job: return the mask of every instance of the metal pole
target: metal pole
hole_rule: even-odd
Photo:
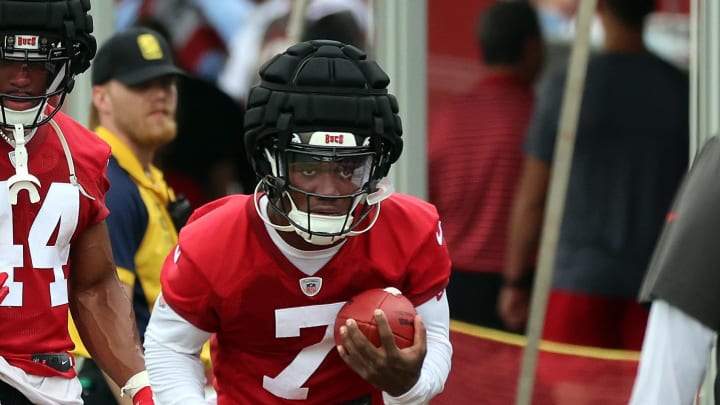
[[[552,168],[549,193],[547,199],[538,266],[532,294],[526,345],[523,354],[522,366],[518,385],[516,405],[527,405],[531,404],[540,339],[545,317],[547,299],[551,283],[557,243],[563,216],[567,185],[571,166],[578,120],[582,98],[590,43],[590,30],[597,0],[584,0],[580,2],[577,18],[577,29],[574,43],[572,48],[566,81]]]
[[[305,23],[305,17],[306,11],[309,1],[307,0],[293,0],[286,30],[288,42],[291,44],[295,44],[299,42],[301,38]]]
[[[699,142],[701,130],[700,123],[700,94],[699,80],[701,67],[700,60],[700,51],[701,47],[700,42],[702,27],[700,23],[700,9],[701,5],[699,0],[692,0],[690,10],[690,46],[689,77],[690,81],[689,120],[689,162],[693,161],[695,155],[699,150]]]
[[[91,98],[90,69],[79,75],[75,79],[75,86],[72,92],[68,95],[62,110],[83,125],[87,125],[89,109]],[[93,17],[94,35],[99,46],[114,33],[114,17],[113,2],[105,0],[92,0],[90,13]]]
[[[373,6],[375,29],[375,44],[374,48],[377,60],[390,77],[390,90],[397,96],[403,128],[404,148],[399,161],[394,164],[389,176],[397,191],[413,195],[422,199],[427,199],[427,160],[426,156],[427,120],[427,0],[374,0]]]

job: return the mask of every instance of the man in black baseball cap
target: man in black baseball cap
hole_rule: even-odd
[[[178,211],[169,207],[183,207],[165,181],[163,173],[153,163],[156,150],[174,140],[177,133],[176,112],[178,96],[176,78],[183,73],[173,62],[172,51],[166,40],[158,33],[147,28],[133,28],[115,34],[101,46],[92,65],[92,103],[90,129],[111,146],[112,154],[107,167],[107,176],[111,186],[105,198],[110,213],[106,220],[117,270],[127,296],[131,297],[139,333],[143,336],[151,309],[160,291],[159,275],[162,262],[177,242],[177,218],[184,214],[172,215]],[[86,405],[122,403],[119,398],[120,389],[112,384],[107,388],[102,374],[92,361],[71,324],[71,335],[76,345],[75,356],[86,359],[78,374],[93,386],[85,389],[83,397]]]
[[[172,51],[166,40],[158,33],[148,28],[132,28],[125,31],[118,33],[106,41],[99,50],[92,65],[91,81],[93,85],[103,84],[111,80],[117,80],[126,85],[132,86],[140,84],[159,76],[183,74],[182,70],[175,66],[172,55]]]

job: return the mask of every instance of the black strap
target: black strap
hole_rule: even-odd
[[[73,368],[73,360],[71,356],[65,353],[59,353],[57,354],[34,354],[30,357],[33,362],[43,364],[56,370],[62,372],[66,372]]]

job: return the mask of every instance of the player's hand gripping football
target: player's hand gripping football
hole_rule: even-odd
[[[423,362],[427,351],[426,340],[426,331],[420,316],[416,315],[414,319],[414,338],[412,346],[402,349],[398,348],[386,317],[382,310],[376,310],[375,317],[382,346],[376,347],[372,344],[358,327],[355,321],[350,319],[339,329],[344,344],[337,347],[341,358],[356,372],[363,378],[378,388],[393,396],[400,396],[412,388],[419,379]]]
[[[9,287],[4,285],[8,277],[8,273],[4,272],[0,272],[0,304],[9,293]]]

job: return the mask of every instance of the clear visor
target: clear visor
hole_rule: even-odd
[[[19,74],[22,72],[27,75],[33,80],[44,80],[44,87],[48,87],[53,79],[58,73],[62,66],[62,62],[34,61],[25,61],[0,59],[0,73],[5,77],[12,77]]]
[[[309,194],[331,197],[349,196],[356,193],[365,187],[370,179],[374,154],[363,148],[323,148],[315,147],[311,150],[287,150],[285,156],[287,171],[287,178],[291,187]]]

